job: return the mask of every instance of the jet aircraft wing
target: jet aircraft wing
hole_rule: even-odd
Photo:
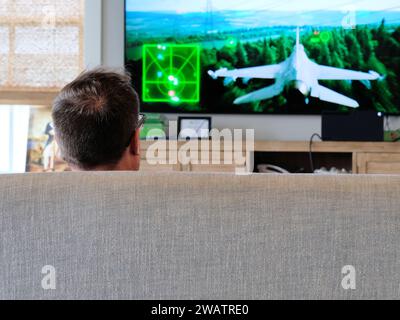
[[[336,104],[337,104],[353,108],[358,108],[359,106],[358,102],[341,94],[320,85],[315,89],[317,90],[312,90],[312,92],[311,96],[318,98],[321,100]]]
[[[378,80],[381,76],[377,73],[371,70],[369,73],[361,72],[350,70],[326,66],[315,65],[317,72],[317,76],[318,80]]]
[[[237,98],[234,102],[234,104],[242,104],[249,103],[257,101],[269,99],[273,97],[277,96],[282,93],[282,88],[276,84],[271,86],[270,86],[253,92],[241,97]]]
[[[208,73],[212,78],[216,79],[220,77],[229,78],[236,80],[237,78],[260,79],[275,79],[280,72],[282,68],[281,64],[277,64],[273,65],[263,66],[239,69],[229,70],[225,68],[220,69],[216,71],[209,71]]]

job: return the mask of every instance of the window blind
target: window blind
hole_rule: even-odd
[[[83,32],[84,0],[0,0],[0,104],[48,104],[59,89],[76,77],[83,68]]]

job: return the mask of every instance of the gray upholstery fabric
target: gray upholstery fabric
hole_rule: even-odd
[[[0,176],[0,299],[385,299],[400,299],[400,177],[382,176],[339,176],[335,177],[254,175],[246,176],[195,174],[91,173],[67,173]],[[356,269],[356,290],[344,290],[341,285],[343,276],[341,272],[344,265],[353,265]],[[56,290],[42,290],[42,268],[47,264],[56,268]]]

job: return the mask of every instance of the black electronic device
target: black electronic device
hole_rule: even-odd
[[[384,141],[384,114],[374,111],[355,111],[350,113],[339,113],[325,112],[322,116],[322,139],[326,141]]]

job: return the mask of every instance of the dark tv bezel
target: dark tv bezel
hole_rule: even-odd
[[[323,110],[320,112],[302,112],[296,111],[288,113],[278,112],[269,113],[267,112],[260,112],[262,113],[242,111],[236,112],[209,112],[197,111],[199,112],[181,110],[177,111],[170,108],[170,104],[164,103],[165,106],[169,107],[162,111],[157,111],[142,110],[141,111],[145,113],[153,114],[157,114],[161,113],[165,114],[188,115],[218,115],[251,116],[258,116],[256,115],[265,116],[322,116],[324,112],[341,112],[337,110]],[[126,22],[127,18],[127,0],[124,0],[124,66],[127,70],[128,63],[127,54],[127,26]],[[382,113],[386,116],[400,116],[400,108],[398,113]],[[343,112],[343,114],[350,113],[354,110],[349,107],[348,110]],[[143,107],[144,102],[140,96],[140,102]],[[375,110],[373,111],[380,112]],[[354,109],[359,110],[361,109]],[[201,93],[201,87],[200,90]],[[200,97],[201,100],[201,94]]]

